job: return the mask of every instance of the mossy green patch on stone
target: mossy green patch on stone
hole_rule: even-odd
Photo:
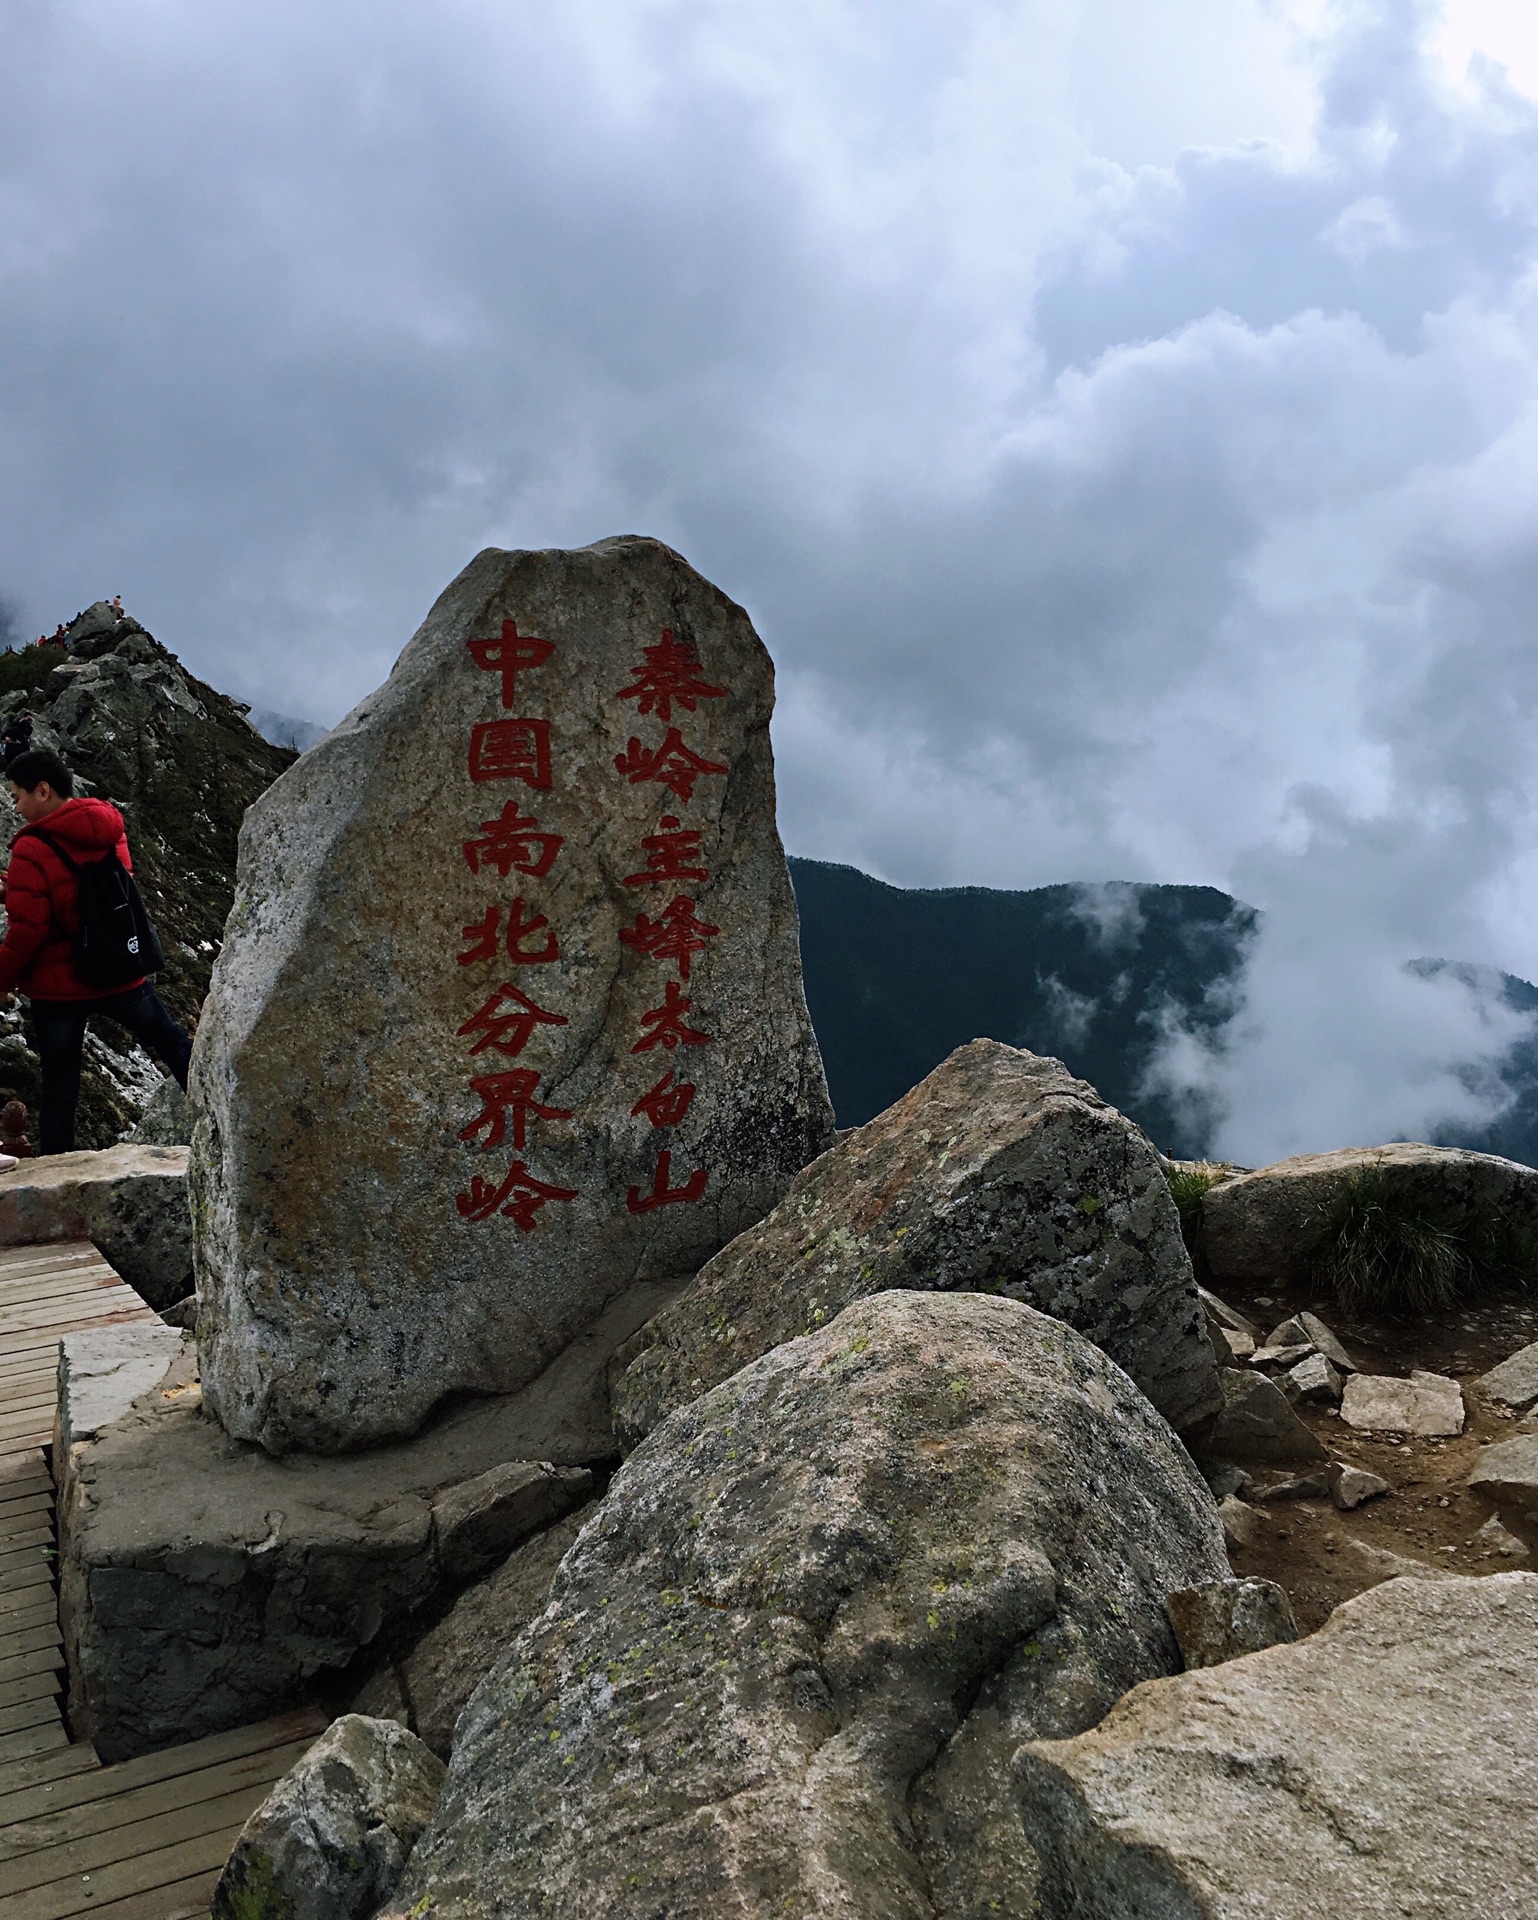
[[[295,1910],[291,1896],[278,1884],[270,1857],[263,1852],[236,1852],[218,1886],[213,1904],[211,1920],[290,1920]]]

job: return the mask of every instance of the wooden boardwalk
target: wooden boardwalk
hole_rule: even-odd
[[[42,1448],[51,1441],[55,1406],[57,1341],[63,1332],[157,1317],[87,1242],[0,1249],[0,1912],[6,1920],[69,1920],[84,1913],[116,1920],[183,1920],[206,1914],[217,1874],[244,1819],[327,1724],[322,1713],[296,1713],[112,1766],[103,1766],[89,1743],[70,1741],[59,1706],[63,1657],[57,1614],[53,1485]]]
[[[49,1245],[0,1248],[0,1468],[10,1460],[26,1459],[51,1442],[55,1407],[58,1339],[66,1332],[156,1318],[153,1309],[122,1280],[90,1242],[60,1242]]]

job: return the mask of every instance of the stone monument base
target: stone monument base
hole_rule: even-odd
[[[594,1327],[519,1395],[459,1403],[409,1441],[343,1457],[273,1456],[229,1438],[203,1411],[194,1347],[166,1328],[168,1371],[137,1354],[118,1354],[98,1331],[85,1349],[63,1342],[54,1470],[59,1486],[60,1606],[68,1665],[70,1725],[109,1762],[267,1717],[300,1702],[308,1690],[408,1619],[428,1624],[460,1588],[490,1569],[525,1537],[592,1494],[593,1464],[615,1457],[604,1372],[612,1352],[680,1290],[682,1281],[639,1284],[613,1302]]]

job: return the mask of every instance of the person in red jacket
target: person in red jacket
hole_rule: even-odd
[[[26,825],[13,841],[2,893],[9,923],[0,950],[0,1005],[17,989],[27,996],[41,1065],[39,1152],[44,1155],[72,1150],[85,1031],[92,1015],[105,1014],[121,1024],[186,1089],[191,1042],[145,978],[105,995],[78,976],[73,945],[80,926],[77,877],[33,826],[57,841],[77,864],[88,864],[113,851],[126,870],[132,867],[121,813],[107,801],[73,796],[73,777],[51,750],[33,748],[10,761],[4,769],[14,802]]]

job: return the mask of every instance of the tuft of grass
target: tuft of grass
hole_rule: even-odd
[[[1204,1194],[1226,1177],[1228,1169],[1218,1163],[1204,1162],[1167,1162],[1166,1167],[1167,1183],[1178,1212],[1182,1235],[1189,1255],[1199,1278],[1204,1270],[1202,1256],[1202,1205]]]
[[[1345,1175],[1321,1210],[1307,1251],[1315,1282],[1329,1288],[1343,1305],[1425,1313],[1443,1310],[1457,1301],[1491,1286],[1529,1286],[1538,1274],[1538,1234],[1468,1202],[1434,1197],[1395,1177],[1387,1168],[1365,1167]]]

